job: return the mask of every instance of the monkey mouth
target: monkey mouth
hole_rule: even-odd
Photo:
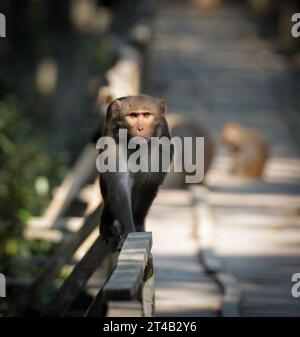
[[[140,135],[136,135],[134,138],[138,139],[136,140],[141,139],[145,139],[147,142],[150,141],[151,137],[150,135],[144,134],[138,134]]]

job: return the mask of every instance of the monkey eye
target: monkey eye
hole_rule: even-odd
[[[151,114],[150,112],[144,112],[143,114],[144,118],[149,118]]]
[[[133,119],[136,118],[137,118],[137,113],[133,112],[132,111],[129,115],[129,117]]]

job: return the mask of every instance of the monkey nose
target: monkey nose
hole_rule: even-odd
[[[141,132],[145,129],[142,127],[137,127],[137,129],[140,133]]]

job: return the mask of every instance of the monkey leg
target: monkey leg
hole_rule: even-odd
[[[111,237],[114,236],[115,232],[113,229],[113,224],[115,220],[113,213],[112,213],[107,205],[104,205],[100,220],[100,234],[103,241],[108,242]]]
[[[116,250],[120,250],[126,238],[128,233],[135,232],[135,227],[132,214],[131,193],[132,182],[127,172],[106,172],[101,174],[102,183],[106,186],[106,199],[105,201],[108,205],[111,212],[120,225],[121,229],[121,236],[119,244]]]
[[[159,186],[151,186],[151,188],[147,186],[143,186],[143,191],[141,190],[137,193],[137,197],[134,203],[135,207],[134,208],[134,220],[137,233],[138,232],[144,232],[145,230],[145,220],[152,203],[157,193]]]

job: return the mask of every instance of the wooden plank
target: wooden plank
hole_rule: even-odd
[[[190,188],[190,190],[193,197],[193,207],[194,223],[197,242],[201,251],[203,251],[203,254],[208,254],[212,250],[214,245],[215,231],[215,223],[211,208],[208,203],[209,195],[209,191],[206,187],[202,186],[194,186]],[[209,256],[206,257],[209,258]]]
[[[101,288],[96,297],[90,306],[87,310],[84,316],[87,317],[103,317],[106,315],[107,311],[107,304],[104,300],[103,295],[103,288],[102,290]]]
[[[30,227],[24,230],[24,236],[26,239],[33,240],[42,240],[53,243],[58,243],[65,240],[69,237],[69,233],[64,233],[61,231],[57,229],[41,228],[30,228]]]
[[[130,300],[138,297],[138,293],[143,281],[144,272],[149,256],[152,245],[152,233],[148,232],[140,232],[136,233],[130,233],[125,241],[119,256],[116,268],[103,289],[103,294],[106,301],[113,300]]]
[[[154,313],[155,309],[155,292],[154,277],[154,273],[151,277],[146,280],[143,287],[142,294],[143,302],[142,300],[143,308],[143,316],[146,317],[152,317]]]
[[[273,194],[277,195],[281,194],[292,195],[300,195],[300,186],[299,182],[295,181],[293,183],[281,182],[268,182],[258,179],[249,179],[237,184],[238,183],[232,184],[224,183],[224,185],[219,184],[213,185],[213,181],[209,186],[209,189],[213,192],[229,193],[254,194],[260,194],[267,195],[265,194],[273,195]]]
[[[246,181],[243,183],[231,186],[225,185],[224,186],[212,185],[211,190],[201,187],[193,187],[192,191],[195,196],[195,199],[199,201],[204,200],[211,205],[220,207],[223,206],[248,207],[246,208],[256,207],[260,208],[265,207],[288,209],[298,209],[300,204],[299,188],[299,184],[292,185],[294,184],[265,183],[254,180],[253,182]]]
[[[21,314],[34,305],[37,300],[43,293],[55,277],[61,268],[69,261],[70,261],[76,250],[81,244],[90,234],[99,223],[102,207],[99,206],[84,219],[84,224],[78,232],[72,234],[69,239],[64,242],[58,249],[54,256],[52,257],[36,279],[30,288],[26,297],[24,303],[20,303],[19,309],[19,313]]]
[[[200,252],[200,259],[203,264],[204,268],[205,268],[206,272],[211,273],[216,273],[222,270],[223,266],[222,262],[216,257],[212,249],[201,249]]]
[[[215,278],[222,288],[223,292],[223,301],[221,311],[222,316],[227,317],[239,317],[240,315],[239,308],[241,300],[241,289],[238,280],[232,275],[227,272],[217,272]]]
[[[97,198],[101,198],[101,195],[99,185],[99,180],[97,179],[96,178],[95,183],[87,185],[80,190],[78,197],[78,199],[84,202],[89,203],[92,199]]]
[[[61,217],[63,218],[58,218],[55,222],[53,226],[53,228],[67,231],[74,232],[80,229],[84,221],[84,217]],[[46,229],[51,227],[51,222],[50,220],[42,216],[40,217],[31,217],[27,224],[27,229],[32,228]]]
[[[105,257],[111,252],[110,244],[104,243],[101,239],[99,235],[95,242],[82,259],[75,267],[69,277],[65,281],[45,311],[44,316],[63,316],[66,311],[73,301],[83,288],[88,280],[91,276],[98,266],[100,266]]]
[[[240,210],[234,212],[231,210],[216,209],[215,212],[218,222],[222,224],[222,227],[227,226],[236,228],[237,227],[248,227],[257,230],[269,228],[270,229],[291,229],[300,230],[300,216],[289,214],[290,215],[282,214],[275,215],[271,214],[266,214],[264,213],[260,214],[254,211],[252,212]]]
[[[240,286],[238,280],[231,274],[224,270],[224,266],[220,260],[215,256],[213,251],[212,250],[208,251],[201,251],[200,253],[202,262],[207,272],[212,273],[213,277],[222,289],[223,297],[221,309],[221,315],[225,317],[236,317],[240,316],[239,312],[239,308],[241,300],[242,295]]]
[[[143,310],[142,303],[136,300],[132,301],[109,301],[107,305],[107,312],[106,317],[142,317],[143,315]]]
[[[86,253],[91,247],[99,235],[99,228],[95,228],[82,244],[79,247],[76,251],[73,256],[73,258],[75,261],[79,261],[83,258]]]
[[[258,207],[284,208],[289,209],[298,209],[300,204],[300,196],[296,195],[278,194],[277,195],[273,194],[272,195],[256,193],[247,194],[243,193],[233,193],[211,192],[210,195],[209,201],[212,205],[217,206],[230,206],[234,205],[235,206]]]
[[[212,213],[212,210],[207,201],[209,198],[209,190],[204,187],[192,187],[191,191],[194,197],[194,203],[195,221],[198,227],[198,241],[200,252],[200,259],[204,267],[206,272],[211,273],[216,273],[221,270],[222,270],[223,266],[221,262],[215,255],[213,250],[215,242],[215,220]]]
[[[7,287],[12,287],[16,288],[17,287],[26,288],[26,292],[27,291],[29,287],[33,284],[34,280],[30,278],[22,277],[9,277],[6,279]],[[57,279],[56,279],[52,282],[56,285],[54,286],[61,286],[62,282],[61,280]]]
[[[83,150],[74,167],[68,174],[65,179],[61,185],[57,190],[53,198],[45,211],[43,216],[48,219],[48,225],[52,226],[55,221],[59,218],[71,203],[77,196],[81,188],[90,176],[92,172],[96,170],[96,157],[97,153],[94,145],[88,144]]]

